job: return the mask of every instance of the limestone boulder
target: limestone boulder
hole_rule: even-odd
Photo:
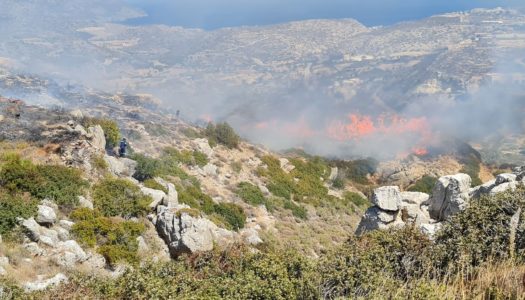
[[[158,177],[154,179],[156,180],[155,181],[160,184],[168,191],[167,196],[168,197],[164,198],[161,204],[169,208],[176,207],[178,204],[178,193],[173,183],[165,181],[164,179]]]
[[[89,136],[91,140],[90,142],[92,146],[96,149],[101,152],[105,152],[106,146],[106,141],[103,129],[100,125],[96,125],[88,128],[88,136]]]
[[[51,247],[55,247],[59,240],[58,233],[54,230],[41,226],[33,218],[29,218],[31,219],[24,220],[21,225],[26,231],[28,237],[31,241],[36,242],[42,243],[46,245]]]
[[[429,200],[429,213],[431,218],[440,221],[444,220],[464,209],[468,206],[471,181],[470,175],[461,173],[456,175],[444,176],[439,178],[432,192],[432,196]]]
[[[217,174],[218,169],[217,166],[213,165],[212,163],[208,163],[207,165],[202,168],[203,174],[204,176],[208,176],[213,177],[211,176],[216,176]]]
[[[56,247],[53,251],[51,255],[51,260],[59,266],[70,269],[74,267],[78,263],[80,263],[88,259],[88,257],[82,248],[78,244],[75,240],[69,240],[68,241],[62,242],[57,243]]]
[[[368,208],[361,220],[356,231],[356,234],[362,234],[365,232],[374,230],[379,229],[384,229],[388,228],[395,223],[398,212],[387,211],[381,210],[378,206],[373,206]]]
[[[517,176],[516,174],[508,173],[505,173],[497,175],[496,179],[495,184],[498,185],[505,183],[516,182]]]
[[[93,210],[94,208],[93,203],[89,200],[83,196],[79,196],[78,199],[79,203],[79,207],[83,208],[87,208]]]
[[[184,253],[192,253],[212,250],[214,242],[218,242],[224,234],[213,222],[205,218],[191,216],[191,215],[183,210],[171,209],[165,208],[157,215],[156,228],[159,235],[167,245],[172,257],[176,257]]]
[[[55,211],[53,208],[46,205],[38,205],[37,215],[35,220],[39,225],[48,226],[52,226],[57,220],[57,216]]]
[[[109,171],[116,176],[121,177],[130,177],[134,175],[137,166],[137,162],[127,158],[118,158],[113,156],[105,155],[104,159],[108,165]]]
[[[373,191],[372,200],[371,198],[373,204],[382,210],[394,212],[399,210],[401,203],[401,198],[400,191],[399,187],[395,186],[386,186],[378,188]]]
[[[59,273],[53,277],[48,279],[39,278],[38,280],[30,282],[26,282],[23,286],[24,290],[27,292],[33,292],[45,290],[50,288],[55,287],[63,283],[67,283],[69,278],[65,275],[61,273]]]
[[[213,155],[213,150],[210,146],[208,140],[204,138],[200,138],[202,139],[197,139],[193,140],[193,145],[194,149],[199,151],[203,153],[209,158]]]

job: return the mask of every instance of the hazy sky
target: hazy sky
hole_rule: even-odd
[[[131,21],[130,24],[162,24],[210,29],[225,27],[247,25],[259,25],[279,23],[295,20],[318,18],[353,18],[369,26],[392,24],[401,21],[417,19],[440,13],[464,10],[481,7],[523,7],[524,0],[381,0],[225,0],[125,0],[147,12],[149,17]]]

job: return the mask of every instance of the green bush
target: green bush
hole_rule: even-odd
[[[221,217],[230,225],[228,229],[238,230],[244,228],[245,223],[246,219],[246,216],[242,207],[232,203],[219,203],[214,206],[214,212]]]
[[[210,196],[203,193],[199,186],[193,185],[178,185],[177,188],[179,198],[179,202],[188,205],[192,208],[205,213],[213,221],[217,223],[217,225],[221,225],[228,229],[237,230],[244,227],[246,216],[242,208],[236,204],[228,203],[221,203],[217,204],[212,200]]]
[[[193,153],[193,157],[196,165],[200,167],[202,167],[206,166],[209,162],[207,155],[202,152],[198,151],[199,150],[194,150]]]
[[[376,231],[357,238],[350,238],[347,243],[331,251],[320,260],[318,271],[321,277],[321,292],[327,299],[342,298],[371,298],[380,288],[386,296],[389,289],[402,286],[407,279],[421,277],[425,274],[431,264],[431,241],[416,228],[406,227],[400,230]]]
[[[284,208],[290,210],[291,210],[292,214],[296,217],[303,220],[307,219],[307,212],[305,208],[303,206],[299,205],[296,204],[289,200],[285,200],[284,203]]]
[[[100,210],[104,216],[120,216],[125,218],[141,216],[146,214],[149,210],[149,205],[152,201],[151,197],[143,194],[138,187],[129,181],[122,179],[105,178],[98,183],[93,187],[93,191],[94,207]]]
[[[130,157],[137,162],[136,173],[132,176],[138,180],[143,181],[156,177],[171,176],[178,177],[183,180],[190,179],[195,180],[179,167],[180,163],[191,165],[202,164],[204,161],[200,154],[196,154],[199,152],[184,151],[180,152],[174,148],[168,147],[163,150],[162,156],[158,159],[153,158],[140,154],[135,154]]]
[[[145,230],[144,224],[136,222],[120,220],[115,218],[109,218],[102,216],[101,212],[91,210],[86,208],[82,208],[72,212],[71,217],[75,222],[71,231],[74,237],[83,245],[91,247],[97,247],[97,252],[104,256],[108,265],[113,265],[118,262],[123,261],[134,263],[138,261],[137,253],[138,247],[137,239]]]
[[[344,199],[352,203],[357,207],[365,207],[371,204],[370,203],[368,200],[357,193],[351,192],[345,192],[344,195]]]
[[[108,166],[107,162],[105,161],[103,156],[101,155],[96,155],[91,157],[91,165],[96,169],[99,171],[103,171],[107,170]]]
[[[239,161],[235,161],[231,163],[230,166],[235,173],[239,174],[242,170],[243,167],[241,162]]]
[[[293,195],[296,201],[308,203],[315,206],[320,205],[328,198],[328,189],[324,185],[324,178],[329,175],[329,169],[327,164],[321,159],[317,157],[310,158],[309,160],[304,161],[300,159],[291,159],[290,162],[296,167],[288,174],[281,169],[279,160],[272,156],[267,155],[260,159],[266,164],[267,169],[260,169],[259,174],[268,180],[267,186],[270,192],[276,196],[291,200]]]
[[[345,186],[345,182],[343,178],[337,177],[337,178],[333,180],[332,185],[333,188],[339,189],[343,189]]]
[[[33,165],[30,161],[21,159],[18,155],[9,155],[4,157],[0,172],[0,185],[15,194],[21,192],[27,192],[39,199],[43,199],[47,198],[55,201],[58,205],[66,207],[75,207],[78,203],[78,196],[82,195],[83,191],[88,185],[87,181],[81,178],[81,173],[78,169],[68,168],[63,166],[53,165]]]
[[[175,261],[160,263],[148,263],[136,268],[130,268],[120,277],[116,279],[96,280],[89,278],[72,278],[69,285],[63,285],[54,290],[46,292],[57,296],[53,298],[62,299],[57,295],[64,295],[67,299],[78,290],[85,291],[77,296],[87,295],[94,299],[319,299],[316,283],[315,265],[312,261],[295,252],[290,250],[266,253],[254,253],[245,247],[236,245],[229,249],[203,253],[181,258]]]
[[[109,149],[118,145],[121,138],[121,134],[118,125],[115,121],[109,119],[99,118],[84,118],[82,122],[83,126],[87,128],[92,127],[90,126],[100,125],[103,129],[106,140],[106,145]]]
[[[442,268],[472,268],[480,265],[485,262],[510,258],[513,252],[520,261],[525,259],[525,223],[521,222],[517,228],[515,242],[511,245],[511,230],[510,221],[512,216],[521,208],[520,221],[525,219],[525,187],[519,187],[515,192],[509,191],[492,196],[484,196],[478,199],[471,200],[468,208],[448,220],[436,236],[436,248],[437,260]]]
[[[353,161],[335,160],[330,162],[331,165],[338,167],[340,174],[349,180],[356,183],[365,185],[370,184],[367,176],[375,173],[377,169],[379,162],[371,157],[366,159],[354,160]]]
[[[463,168],[459,171],[462,173],[468,174],[472,179],[472,187],[477,186],[483,184],[479,176],[480,171],[480,167],[481,161],[478,157],[473,154],[472,154],[461,160],[461,163],[463,163]]]
[[[144,185],[145,187],[157,190],[160,190],[166,193],[166,194],[168,193],[168,189],[164,186],[153,179],[148,179],[144,181]]]
[[[209,141],[211,146],[217,144],[221,144],[226,146],[229,148],[237,148],[240,142],[240,138],[229,124],[225,122],[216,125],[212,123],[209,123],[205,130],[205,134]]]
[[[130,156],[131,159],[136,161],[137,165],[133,177],[138,180],[142,181],[156,177],[162,175],[162,169],[163,165],[159,160],[145,156],[145,155],[137,153]]]
[[[36,215],[37,209],[38,201],[32,198],[27,195],[13,195],[4,190],[0,190],[0,235],[4,235],[12,231],[18,224],[17,218],[22,218],[26,219],[32,217]]]
[[[260,189],[256,186],[248,182],[242,182],[238,184],[237,188],[236,193],[242,200],[251,205],[252,205],[256,206],[265,204],[265,198],[263,194]]]
[[[438,179],[434,177],[426,175],[414,183],[411,187],[409,187],[408,191],[416,192],[420,192],[424,193],[431,194],[434,187]]]

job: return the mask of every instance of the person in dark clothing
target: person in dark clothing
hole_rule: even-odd
[[[128,144],[126,138],[123,138],[120,143],[119,148],[119,156],[121,157],[125,157],[126,155],[126,150],[128,146]]]

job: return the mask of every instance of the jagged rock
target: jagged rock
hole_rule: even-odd
[[[89,267],[93,269],[101,269],[105,268],[106,264],[106,260],[105,260],[104,256],[101,255],[97,253],[88,253],[87,256],[87,260],[83,262],[83,265],[87,265]]]
[[[381,209],[387,211],[398,211],[401,203],[401,199],[399,187],[395,186],[387,186],[378,188],[373,191],[372,199],[372,203],[377,206]]]
[[[0,276],[4,276],[7,275],[7,272],[3,266],[0,266]],[[1,289],[0,291],[0,297],[2,296]]]
[[[329,178],[330,181],[333,181],[337,179],[339,172],[338,173],[338,169],[337,167],[333,167],[332,166],[331,171]]]
[[[384,211],[376,206],[368,208],[363,217],[356,231],[358,235],[368,231],[379,229],[384,229],[388,228],[390,223],[395,223],[397,212]]]
[[[165,242],[168,246],[171,256],[176,257],[184,253],[192,253],[212,250],[214,242],[224,237],[225,233],[221,232],[217,226],[208,219],[190,216],[188,213],[174,209],[163,209],[158,215],[156,224],[156,228],[159,235]]]
[[[213,150],[210,146],[208,140],[204,138],[200,138],[202,139],[197,139],[193,140],[193,144],[195,149],[203,153],[209,158],[213,155]]]
[[[60,220],[59,222],[59,226],[69,231],[70,231],[75,223],[71,221],[65,220]]]
[[[65,275],[61,273],[60,273],[47,280],[41,279],[32,282],[28,282],[23,285],[24,290],[27,292],[32,292],[45,290],[52,287],[55,287],[63,283],[67,283],[69,278]]]
[[[401,192],[400,195],[402,203],[415,204],[420,205],[429,200],[429,195],[425,193],[417,192]]]
[[[428,223],[426,224],[421,224],[420,227],[419,227],[422,232],[431,238],[433,238],[438,230],[442,227],[442,224],[440,223]]]
[[[158,183],[164,186],[168,191],[167,198],[164,198],[161,204],[169,208],[178,206],[178,193],[176,189],[174,184],[166,181],[161,178],[158,177],[154,180]]]
[[[96,125],[88,128],[88,135],[91,139],[91,145],[99,151],[101,152],[105,152],[106,146],[106,141],[102,127],[100,125]]]
[[[280,158],[279,160],[281,169],[287,173],[288,173],[294,170],[295,168],[296,167],[292,164],[290,164],[289,160],[285,158]]]
[[[41,256],[46,255],[47,252],[44,249],[40,248],[36,242],[33,242],[22,245],[24,246],[22,247],[27,251],[33,256]]]
[[[519,166],[521,167],[516,167],[513,169],[513,173],[516,174],[516,181],[524,181],[525,177],[525,166]]]
[[[149,195],[153,200],[150,205],[150,207],[153,211],[158,205],[161,205],[163,201],[168,196],[162,191],[149,188],[142,186],[140,188],[142,193],[146,195]]]
[[[58,233],[54,230],[52,230],[45,227],[41,226],[32,218],[22,221],[22,226],[27,230],[27,235],[31,241],[36,242],[40,242],[49,246],[53,247],[59,242]]]
[[[44,205],[38,205],[38,210],[36,218],[36,222],[41,225],[47,226],[51,226],[52,225],[57,221],[57,217],[55,212],[54,209],[48,206]]]
[[[498,193],[504,192],[508,190],[512,190],[513,192],[516,188],[518,183],[514,182],[505,182],[503,183],[498,185],[492,188],[489,193],[490,195],[494,195]]]
[[[70,236],[69,231],[62,227],[57,227],[55,229],[58,235],[59,240],[62,241],[66,241],[70,239]]]
[[[250,245],[257,245],[263,243],[263,241],[260,237],[258,231],[253,228],[246,228],[248,229],[244,229],[241,231],[241,235],[246,243]]]
[[[108,165],[108,168],[111,173],[119,177],[129,177],[134,175],[136,169],[137,162],[127,158],[118,158],[113,156],[105,155],[104,159]]]
[[[462,210],[468,205],[471,180],[469,175],[460,173],[455,175],[445,176],[439,178],[432,192],[432,196],[429,200],[429,211],[430,217],[436,220],[442,221]]]
[[[47,199],[42,200],[40,203],[40,205],[48,206],[49,207],[56,211],[59,209],[58,205],[54,202],[53,201],[46,198]]]
[[[489,181],[477,187],[473,188],[473,189],[470,193],[471,196],[479,196],[482,194],[486,194],[490,192],[496,185],[496,179]]]
[[[67,268],[73,268],[77,262],[78,263],[85,261],[88,257],[82,248],[78,244],[75,240],[70,240],[63,242],[57,243],[56,248],[52,253],[51,260],[59,266]]]
[[[93,203],[83,196],[78,196],[79,206],[79,207],[83,208],[87,208],[93,210],[94,208]]]
[[[496,179],[495,184],[498,185],[505,183],[514,182],[516,181],[517,175],[516,174],[504,173],[505,174],[501,174],[497,175]]]
[[[216,176],[217,174],[217,166],[214,165],[210,163],[207,164],[207,165],[202,168],[203,174],[203,175],[208,176]]]
[[[74,131],[78,133],[79,135],[83,136],[87,136],[88,134],[84,127],[82,125],[78,124],[74,127]]]

